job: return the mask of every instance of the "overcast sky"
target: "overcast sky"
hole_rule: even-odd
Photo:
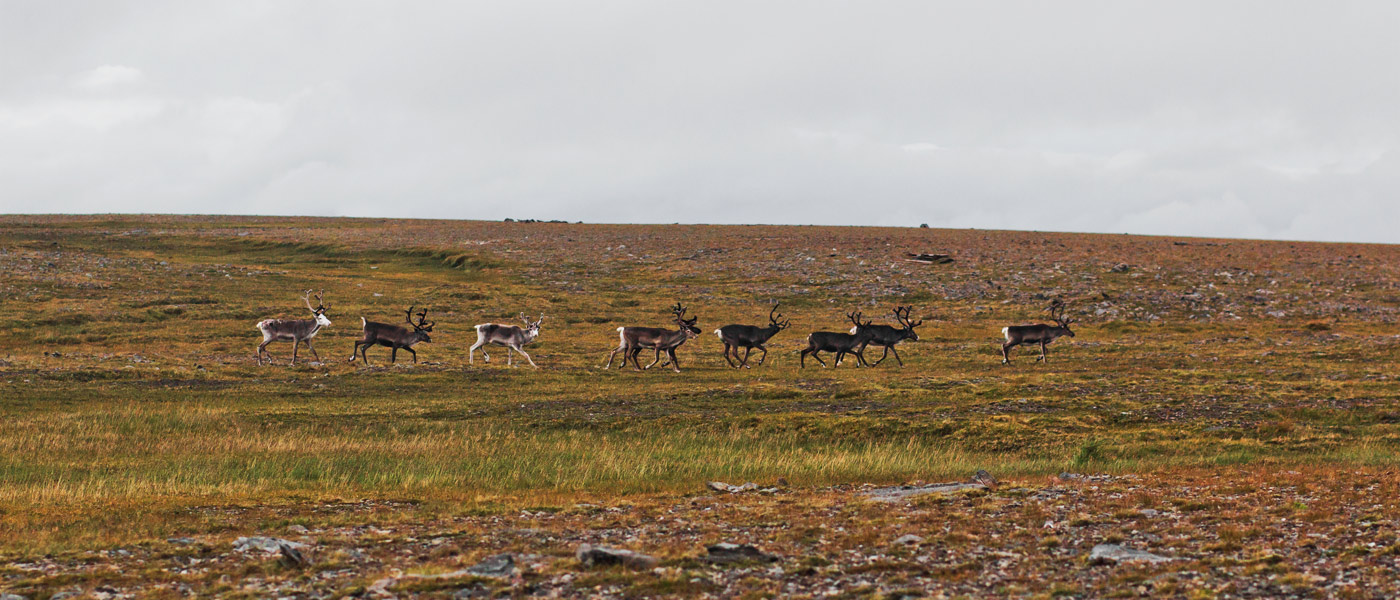
[[[907,225],[1400,242],[1400,3],[1394,2],[767,2],[358,2],[0,1],[0,212],[163,212],[499,219],[505,217],[617,222],[793,223]]]

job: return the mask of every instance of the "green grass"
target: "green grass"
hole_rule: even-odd
[[[1160,249],[1158,238],[1061,235],[1068,244],[1050,249],[1032,234],[832,228],[643,227],[241,218],[13,218],[0,222],[0,284],[11,298],[0,310],[0,545],[13,554],[140,539],[199,523],[196,507],[360,498],[407,500],[447,507],[530,505],[552,497],[691,492],[708,480],[773,482],[782,477],[797,486],[960,478],[983,467],[1001,476],[1031,476],[1068,471],[1144,472],[1182,467],[1327,464],[1387,467],[1400,463],[1400,423],[1391,371],[1400,346],[1373,333],[1388,313],[1351,310],[1293,323],[1240,304],[1241,319],[1197,317],[1173,295],[1212,282],[1227,264],[1258,264],[1257,282],[1217,285],[1238,300],[1265,286],[1286,300],[1270,309],[1307,312],[1359,274],[1391,282],[1392,248],[1236,242],[1230,252],[1177,257]],[[797,370],[795,357],[807,330],[845,330],[844,312],[856,306],[876,318],[900,297],[915,302],[924,341],[901,346],[906,368]],[[706,333],[680,350],[684,373],[600,370],[620,325],[665,325],[674,301],[687,301]],[[1001,366],[996,334],[1002,325],[1035,319],[1047,288],[1073,298],[1087,315],[1101,294],[1121,298],[1119,317],[1084,318],[1077,338],[1052,344],[1049,364],[1035,364],[1032,349],[1017,349],[1014,366]],[[256,319],[304,316],[300,292],[325,288],[334,325],[316,340],[324,366],[255,366]],[[371,350],[372,369],[344,364],[361,316],[396,322],[407,305],[429,306],[438,325],[418,364],[387,367],[387,351]],[[465,360],[473,323],[513,319],[517,312],[548,315],[541,340],[528,350],[545,369],[505,368],[500,347],[489,365]],[[725,368],[711,330],[727,322],[760,323],[775,300],[795,323],[771,343],[768,365],[738,372]],[[933,246],[969,248],[954,266],[908,267],[887,256],[926,236],[948,236]],[[1355,292],[1357,306],[1394,309],[1397,301],[1383,285]],[[836,261],[817,269],[794,255],[826,256],[831,247],[843,248]],[[1326,258],[1368,256],[1353,272],[1330,268]],[[1151,277],[1103,274],[1118,259]],[[270,348],[284,362],[291,350],[281,342]],[[1057,264],[1064,274],[1030,267]]]

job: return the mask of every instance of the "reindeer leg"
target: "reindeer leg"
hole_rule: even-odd
[[[358,341],[353,344],[352,350],[352,354],[348,361],[348,362],[353,363],[358,356],[360,343]]]
[[[635,369],[639,371],[645,370],[640,366],[638,358],[642,348],[636,348],[631,351],[631,355],[634,366]]]
[[[297,358],[297,352],[300,340],[294,340],[294,344],[293,355],[291,365],[295,365]]]
[[[675,348],[671,348],[666,351],[669,357],[669,364],[671,364],[675,372],[680,373],[679,363],[675,353]]]
[[[815,359],[821,364],[823,368],[828,368],[828,365],[821,359],[819,355],[819,351],[812,351],[811,356]]]
[[[266,353],[270,363],[272,358],[270,354],[266,352],[266,347],[270,342],[272,340],[265,340],[258,346],[257,353],[258,361],[258,365],[263,365],[263,355]]]
[[[883,346],[884,350],[884,353],[882,353],[882,357],[870,366],[878,366],[888,355],[890,347],[888,346]],[[862,347],[862,351],[865,349]]]
[[[412,347],[405,347],[404,349],[409,352],[410,352],[413,358],[413,361],[415,365],[417,363],[416,356],[416,351],[411,348]]]
[[[533,361],[531,357],[525,352],[520,348],[515,348],[515,350],[525,357],[531,366],[537,369],[539,368]]]
[[[753,347],[747,347],[742,361],[740,363],[743,368],[750,368],[747,364]],[[736,353],[737,355],[737,348]]]
[[[1009,355],[1009,349],[1015,346],[1008,341],[1002,345],[1003,359],[1003,364],[1010,364]]]
[[[761,344],[756,347],[763,351],[763,355],[760,358],[756,366],[760,366],[765,362],[768,351],[764,345]]]
[[[396,347],[391,347],[391,364],[395,364],[396,362],[396,355],[398,348]]]
[[[897,349],[892,345],[887,348],[891,351],[898,362],[899,366],[902,367],[904,366],[900,357],[897,352]]]
[[[320,363],[319,355],[314,348],[311,338],[307,340],[308,349],[313,352],[313,358],[316,363]]]
[[[1047,362],[1046,351],[1046,342],[1042,340],[1040,344],[1041,354],[1042,355],[1038,358],[1038,362]]]
[[[610,369],[613,359],[617,353],[617,352],[623,348],[621,347],[614,349],[610,354],[608,358],[607,364],[605,366],[605,370]],[[624,353],[624,360],[623,364],[625,365],[626,360],[626,356]]]
[[[653,362],[643,369],[648,369],[657,364],[661,359],[661,355],[662,351],[660,347],[658,346],[655,351],[655,358]]]

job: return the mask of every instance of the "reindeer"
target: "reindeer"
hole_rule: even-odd
[[[779,305],[775,303],[769,314],[770,323],[765,327],[734,324],[724,326],[714,331],[724,345],[724,356],[728,364],[735,368],[749,368],[747,362],[752,349],[756,347],[764,352],[756,364],[761,366],[766,359],[768,352],[764,344],[780,331],[790,326],[790,321],[782,321],[783,315],[775,312]],[[746,349],[742,360],[739,359],[738,350],[741,346]],[[732,348],[733,361],[730,357]]]
[[[294,342],[293,355],[291,364],[295,366],[299,344],[305,342],[313,354],[314,360],[319,363],[319,357],[313,346],[312,341],[322,327],[330,327],[331,321],[323,314],[330,308],[323,303],[323,290],[315,295],[318,307],[312,308],[310,300],[312,290],[307,290],[302,298],[315,318],[303,320],[277,319],[266,319],[257,323],[255,327],[263,333],[263,341],[257,348],[257,360],[259,365],[263,365],[263,355],[267,356],[269,363],[273,358],[265,348],[273,341],[284,341],[289,340]]]
[[[871,321],[861,321],[861,312],[848,313],[848,317],[854,324],[853,333],[831,332],[814,332],[808,335],[808,347],[801,352],[800,361],[800,368],[805,368],[805,358],[809,353],[825,368],[826,364],[820,357],[818,353],[822,351],[836,352],[835,366],[839,366],[847,353],[854,354],[857,358],[857,366],[868,365],[863,356],[862,352],[864,345],[872,339]]]
[[[1058,338],[1064,336],[1075,337],[1074,333],[1069,326],[1076,321],[1063,317],[1065,304],[1057,298],[1048,309],[1057,326],[1041,324],[1003,327],[1002,332],[1006,340],[1002,346],[1003,364],[1010,364],[1009,349],[1018,345],[1039,343],[1041,353],[1036,362],[1044,361],[1048,362],[1046,355],[1046,345]]]
[[[538,368],[529,355],[522,350],[522,346],[532,343],[538,336],[544,315],[540,315],[533,323],[521,312],[518,317],[526,324],[525,329],[519,326],[490,323],[480,324],[475,326],[478,338],[476,342],[469,350],[469,364],[474,363],[474,352],[480,347],[485,361],[489,363],[490,358],[484,346],[488,344],[507,346],[507,360],[510,367],[512,356],[508,350],[513,350],[525,357],[532,367]]]
[[[870,327],[872,335],[868,341],[861,345],[860,352],[862,356],[867,345],[883,346],[885,350],[881,358],[869,366],[878,366],[892,351],[901,368],[904,365],[894,346],[904,340],[916,341],[920,340],[913,328],[922,324],[922,320],[915,322],[910,321],[910,314],[913,306],[895,306],[894,311],[896,319],[904,328],[898,328],[886,325],[875,325]],[[854,327],[850,330],[850,334],[856,334],[858,328]]]
[[[662,328],[638,327],[619,327],[620,345],[610,353],[605,370],[610,368],[615,355],[619,352],[624,353],[623,366],[630,359],[637,370],[649,369],[661,360],[661,353],[664,349],[668,356],[667,365],[671,365],[676,372],[680,372],[675,350],[685,342],[698,336],[700,329],[695,326],[699,316],[685,319],[686,308],[678,302],[672,309],[678,330],[674,331]],[[656,359],[644,368],[639,365],[638,356],[641,350],[646,348],[656,349]]]
[[[391,364],[396,362],[397,349],[403,349],[411,353],[416,364],[416,353],[411,346],[421,342],[431,342],[429,334],[436,323],[426,321],[427,308],[417,314],[419,320],[415,323],[413,319],[414,314],[412,305],[406,312],[406,322],[414,328],[412,332],[400,326],[368,321],[362,316],[363,337],[355,343],[349,362],[353,362],[358,354],[365,364],[369,365],[365,350],[375,345],[391,347]]]

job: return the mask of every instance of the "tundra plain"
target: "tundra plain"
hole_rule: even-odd
[[[1398,360],[1400,356],[1400,246],[909,228],[648,225],[170,216],[0,217],[0,591],[37,599],[67,592],[90,597],[531,597],[1390,597],[1400,590]],[[796,366],[808,331],[846,331],[849,310],[888,324],[896,304],[913,305],[921,338],[876,368]],[[678,350],[683,372],[601,369],[622,325],[670,326],[669,306],[684,302],[704,333]],[[362,317],[400,323],[409,304],[429,308],[434,340],[391,367],[386,348],[369,349],[370,367],[346,363]],[[289,342],[272,343],[273,366],[254,362],[261,318],[310,318],[300,295],[324,289],[331,322],[293,368]],[[763,324],[774,301],[793,324],[774,338],[766,365],[742,371],[726,367],[712,330],[729,323]],[[542,368],[506,367],[504,347],[467,365],[476,322],[514,323],[518,313],[547,316],[531,355]],[[1052,299],[1068,301],[1077,337],[1056,340],[1044,365],[1024,346],[1000,365],[1000,328],[1040,320]],[[965,481],[981,468],[1000,480],[991,487],[882,503],[868,495],[877,486]],[[654,568],[588,567],[573,557],[581,543],[636,550],[660,560]],[[776,560],[718,564],[705,560],[707,543],[753,543]],[[243,536],[277,537],[303,544],[304,561],[233,548]],[[1172,559],[1103,564],[1088,557],[1099,544],[1116,544]],[[491,578],[461,571],[488,556],[509,552],[517,563],[511,575]],[[910,263],[905,253],[948,253],[949,264]],[[716,492],[710,482],[757,483],[758,491]]]

